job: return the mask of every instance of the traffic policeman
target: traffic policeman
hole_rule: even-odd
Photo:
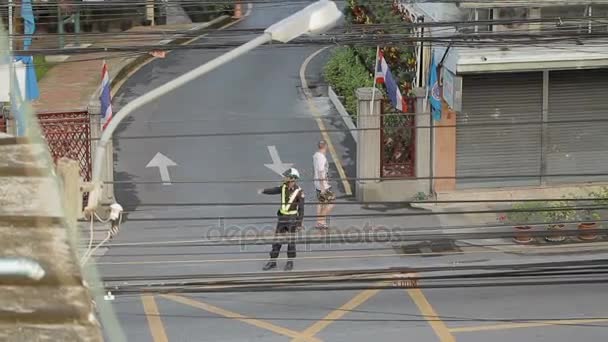
[[[293,167],[283,173],[284,180],[281,186],[260,190],[259,193],[272,195],[281,194],[281,205],[277,213],[278,219],[275,234],[296,233],[299,228],[302,227],[302,223],[304,214],[304,194],[302,190],[296,183],[300,176],[298,171]],[[282,243],[273,243],[270,255],[270,260],[262,269],[266,271],[277,267],[276,260],[282,247]],[[286,271],[293,270],[293,260],[296,256],[296,246],[295,242],[288,242],[287,251],[288,260],[284,268]]]

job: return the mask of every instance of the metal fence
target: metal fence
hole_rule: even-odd
[[[7,133],[7,120],[5,116],[4,115],[0,115],[0,132],[5,133]]]
[[[78,161],[80,166],[80,174],[84,181],[90,181],[92,173],[91,158],[91,132],[89,115],[87,111],[71,111],[71,112],[37,113],[39,124],[46,140],[52,157],[55,162],[62,157],[66,157]]]
[[[392,108],[389,102],[383,100],[382,107],[382,114],[380,119],[381,131],[380,129],[381,149],[381,166],[380,170],[382,178],[406,178],[415,176],[415,164],[416,138],[415,117],[413,114],[415,111],[415,99],[408,98],[408,107],[407,112],[400,112]]]

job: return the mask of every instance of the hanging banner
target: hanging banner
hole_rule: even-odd
[[[450,71],[446,68],[442,68],[442,92],[443,98],[451,109],[455,111],[461,111],[462,83],[462,77],[456,76]]]
[[[431,59],[429,74],[429,80],[428,87],[429,95],[428,93],[430,108],[433,119],[437,121],[441,120],[441,112],[442,108],[441,101],[442,96],[439,81],[437,70],[437,64],[434,56],[432,56]]]

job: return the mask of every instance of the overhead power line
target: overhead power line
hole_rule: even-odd
[[[528,121],[514,122],[497,120],[491,123],[460,123],[449,125],[414,125],[392,126],[364,128],[347,129],[349,128],[318,130],[320,129],[296,130],[264,131],[247,131],[225,132],[203,133],[174,134],[152,135],[120,135],[113,138],[115,140],[169,139],[184,138],[201,138],[218,137],[241,136],[259,136],[305,134],[316,134],[324,132],[329,133],[343,133],[347,131],[373,131],[394,129],[398,128],[405,129],[432,129],[437,130],[453,128],[484,128],[493,127],[500,128],[502,132],[511,127],[517,128],[524,126],[536,126],[540,129],[543,125],[551,127],[551,125],[564,125],[563,127],[574,128],[583,123],[608,123],[608,119],[576,119],[574,120],[558,120],[536,121]],[[75,140],[89,140],[94,141],[98,138],[76,138]]]
[[[294,270],[289,272],[285,272],[272,274],[265,273],[261,276],[266,279],[279,278],[325,277],[344,277],[362,275],[360,276],[391,274],[415,274],[420,275],[425,273],[438,272],[492,271],[529,271],[534,270],[539,271],[572,268],[600,268],[604,269],[608,263],[608,260],[604,258],[598,259],[575,260],[561,261],[548,261],[505,263],[479,264],[459,264],[447,266],[409,266],[374,268],[362,268],[337,270],[333,269],[325,270]],[[110,281],[114,282],[121,281],[154,280],[183,279],[237,279],[256,278],[260,277],[260,272],[241,272],[239,273],[193,273],[187,274],[166,276],[158,274],[151,276],[147,276],[142,279],[142,276],[133,276],[105,277],[103,281]]]
[[[422,37],[402,35],[367,35],[355,37],[341,36],[328,36],[312,38],[299,38],[289,43],[281,44],[264,45],[259,49],[282,49],[307,46],[342,46],[346,45],[363,46],[392,46],[402,44],[411,44],[420,42],[433,43],[437,46],[469,47],[480,46],[488,47],[519,46],[532,46],[559,43],[571,43],[573,48],[583,46],[604,46],[607,42],[608,32],[595,32],[582,34],[578,33],[559,32],[554,34],[504,33],[480,34],[458,34],[435,37]],[[234,48],[242,45],[245,41],[236,41],[221,43],[195,43],[187,45],[171,44],[153,44],[137,46],[106,46],[79,48],[75,47],[67,49],[55,48],[48,48],[25,50],[14,50],[15,55],[72,55],[94,53],[133,52],[147,53],[156,50],[186,50],[209,49],[225,49]]]
[[[435,212],[418,212],[396,213],[383,213],[379,214],[369,213],[337,214],[332,214],[331,218],[361,218],[384,217],[405,217],[426,216],[449,215],[476,214],[487,214],[519,212],[549,212],[569,210],[574,211],[592,210],[607,209],[607,206],[582,206],[578,207],[572,206],[561,206],[559,207],[548,207],[524,209],[485,210],[463,210]],[[215,216],[203,216],[191,217],[181,216],[179,217],[136,218],[129,218],[129,221],[158,221],[216,221],[221,217]],[[226,220],[245,220],[268,219],[276,219],[276,216],[222,216],[221,219]],[[305,215],[309,219],[321,217],[325,217],[325,215]]]
[[[336,201],[331,203],[335,205],[357,205],[361,206],[374,205],[380,205],[393,206],[398,205],[402,206],[409,205],[434,204],[454,204],[487,203],[504,203],[527,202],[567,202],[600,201],[608,203],[608,198],[570,198],[567,197],[563,198],[523,198],[476,200],[431,200],[409,201]],[[195,207],[226,206],[261,206],[276,205],[276,202],[186,202],[169,202],[163,203],[159,202],[155,203],[137,203],[139,207]],[[306,202],[307,205],[326,204],[322,202]],[[277,182],[275,180],[267,182]],[[158,182],[152,182],[154,185]],[[108,183],[116,183],[114,182],[105,182]]]
[[[406,175],[398,177],[347,177],[341,178],[335,181],[377,181],[390,179],[399,180],[439,180],[443,179],[452,180],[485,180],[516,179],[537,179],[542,177],[547,179],[554,178],[579,178],[602,177],[608,176],[608,171],[597,173],[558,173],[554,174],[548,173],[520,174],[504,174],[484,175],[462,176],[408,176]],[[233,179],[195,180],[188,180],[172,179],[171,184],[231,184],[258,183],[277,183],[278,179]],[[163,181],[157,181],[118,180],[114,181],[106,181],[105,184],[163,184]],[[302,177],[299,182],[311,182],[317,179]]]
[[[350,34],[381,31],[389,29],[410,30],[421,28],[461,28],[480,26],[496,25],[546,23],[555,25],[540,27],[540,32],[555,30],[574,30],[578,28],[570,28],[564,24],[571,25],[580,24],[585,31],[595,28],[604,27],[608,22],[608,18],[601,16],[558,16],[554,17],[499,19],[493,19],[473,21],[469,20],[447,21],[410,22],[394,23],[356,24],[348,24],[344,27],[331,29],[327,34],[335,36],[342,34]],[[163,29],[163,25],[139,31],[104,32],[54,33],[40,33],[32,35],[27,35],[20,33],[14,33],[8,36],[17,38],[24,37],[41,37],[61,35],[66,37],[75,36],[83,37],[92,36],[105,36],[116,37],[136,35],[140,36],[165,34],[169,32],[176,34],[193,34],[188,29]],[[215,32],[215,37],[233,33],[250,34],[263,32],[267,27],[253,28],[228,28],[220,31],[209,29],[208,32]],[[219,13],[224,11],[190,11],[194,14]],[[530,32],[530,29],[512,29],[507,32]],[[104,15],[110,17],[126,15],[122,13]],[[57,24],[54,22],[43,22],[38,25]],[[102,21],[105,19],[88,19],[92,22]],[[144,16],[146,11],[133,13]],[[90,17],[96,18],[103,15],[95,14]],[[425,35],[430,36],[431,32],[426,30]],[[594,24],[589,25],[590,21]]]

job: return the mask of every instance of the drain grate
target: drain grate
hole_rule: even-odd
[[[448,253],[461,252],[461,248],[456,245],[454,240],[448,239],[442,239],[438,240],[426,241],[414,244],[395,246],[395,250],[399,253],[408,254],[421,254],[421,256],[432,257],[436,256],[440,256],[444,253]]]

